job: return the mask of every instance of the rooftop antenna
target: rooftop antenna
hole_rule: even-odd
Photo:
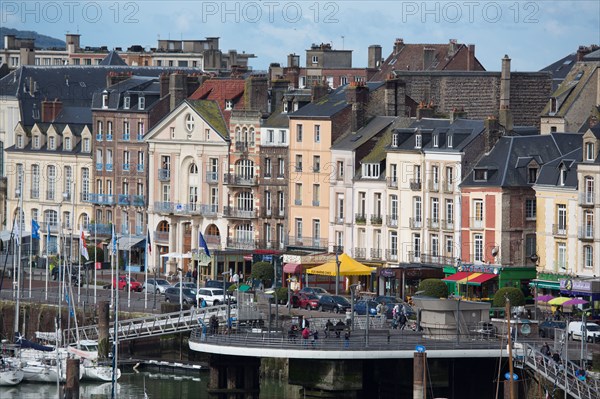
[[[342,42],[342,50],[344,50],[344,42],[345,36],[343,35],[341,36]]]

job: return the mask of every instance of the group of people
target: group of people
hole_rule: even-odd
[[[295,342],[299,333],[301,337],[304,347],[308,347],[309,341],[310,340],[312,346],[318,345],[319,335],[319,331],[315,328],[311,329],[310,324],[308,320],[304,320],[303,326],[302,330],[297,324],[292,324],[288,332],[288,340]],[[328,319],[324,327],[325,338],[329,338],[331,333],[333,332],[336,338],[341,338],[342,331],[344,332],[345,346],[349,347],[350,332],[346,329],[346,325],[342,320],[338,320],[335,324],[330,320]]]
[[[398,302],[394,307],[392,311],[392,324],[391,324],[393,329],[397,329],[404,330],[406,326],[408,320],[407,316],[404,311],[404,307],[402,307]]]

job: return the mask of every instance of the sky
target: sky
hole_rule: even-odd
[[[29,30],[64,40],[66,32],[81,34],[81,45],[94,47],[105,46],[126,48],[137,43],[148,48],[157,46],[157,39],[203,39],[207,37],[220,37],[220,49],[256,54],[257,58],[250,60],[250,66],[256,70],[266,70],[271,62],[285,65],[287,55],[293,53],[300,55],[301,66],[306,65],[305,52],[312,44],[330,43],[334,49],[353,49],[353,67],[366,67],[368,45],[381,44],[384,58],[390,55],[395,38],[403,38],[405,43],[447,43],[451,38],[465,44],[475,44],[477,57],[487,70],[499,71],[502,57],[506,54],[512,59],[512,71],[536,71],[573,52],[581,45],[600,44],[600,2],[593,0],[562,1],[558,0],[525,1],[509,0],[483,1],[470,0],[458,1],[356,1],[350,0],[328,1],[301,0],[211,1],[159,1],[149,0],[127,1],[81,1],[71,0],[41,1],[3,0],[0,4],[0,24],[6,27]]]

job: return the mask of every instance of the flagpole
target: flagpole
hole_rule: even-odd
[[[144,291],[144,309],[147,309],[148,293],[148,257],[149,253],[148,248],[151,244],[149,241],[149,227],[147,227],[146,250],[145,249],[144,264],[145,280],[146,288]]]
[[[127,284],[128,292],[128,308],[130,308],[131,298],[131,231],[127,225],[129,232],[129,246],[130,244],[128,255],[128,286]]]
[[[110,250],[112,254],[111,261],[111,287],[112,285],[111,294],[111,305],[115,306],[114,305],[114,291],[115,287],[118,287],[118,280],[117,282],[114,276],[114,269],[115,257],[114,248],[115,232],[114,223],[112,226],[111,248]]]
[[[80,303],[80,299],[81,283],[80,278],[81,280],[81,259],[83,254],[82,250],[83,244],[83,242],[81,238],[83,235],[83,230],[81,226],[79,226],[80,228],[80,246],[78,268],[78,304]],[[88,282],[88,286],[89,288],[89,284]],[[87,272],[86,275],[87,277]]]
[[[29,297],[31,300],[32,296],[32,253],[33,233],[33,224],[32,226],[32,231],[30,236],[29,251]]]
[[[47,222],[46,225],[47,229],[46,242],[46,268],[45,289],[45,300],[47,303],[48,299],[48,289],[49,269],[49,252],[48,254],[49,248],[49,243],[50,231],[49,222]]]
[[[17,282],[17,290],[15,310],[15,321],[14,328],[15,336],[19,329],[20,307],[20,289],[21,261],[22,235],[22,228],[23,230],[22,221],[23,191],[23,180],[21,180],[19,195],[20,195],[18,211],[19,238],[18,245],[18,264],[16,280]],[[23,175],[21,175],[21,179],[25,179]]]
[[[97,245],[96,241],[97,227],[97,221],[94,225],[94,304],[97,304]]]

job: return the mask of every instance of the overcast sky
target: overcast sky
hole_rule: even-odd
[[[156,47],[158,39],[202,39],[213,36],[220,37],[222,50],[234,49],[257,55],[249,64],[256,70],[265,69],[274,61],[285,65],[287,54],[294,53],[301,55],[301,65],[305,65],[305,51],[313,43],[331,43],[334,49],[353,49],[353,67],[366,67],[368,45],[381,44],[384,57],[390,54],[395,38],[403,38],[406,43],[447,43],[449,39],[457,39],[459,43],[476,44],[476,55],[487,70],[500,70],[500,58],[507,54],[512,58],[512,69],[519,71],[536,71],[574,51],[579,45],[600,44],[600,3],[596,0],[558,1],[553,0],[533,1],[498,0],[494,1],[304,1],[155,1],[151,0],[133,1],[16,1],[4,0],[1,4],[1,26],[30,30],[64,40],[65,32],[80,33],[82,46],[128,47],[137,44],[148,47]]]

